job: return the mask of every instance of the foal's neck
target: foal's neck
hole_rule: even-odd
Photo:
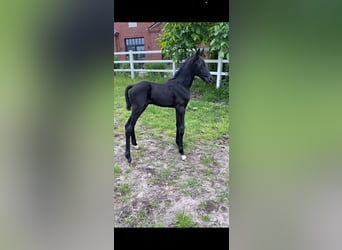
[[[173,80],[174,80],[179,84],[180,84],[185,87],[185,88],[190,89],[195,76],[194,70],[190,68],[188,64],[186,64],[182,66],[176,73],[172,79]]]
[[[193,80],[194,80],[194,76],[189,75],[187,76],[179,76],[173,79],[179,84],[180,84],[186,88],[189,89],[191,88]]]

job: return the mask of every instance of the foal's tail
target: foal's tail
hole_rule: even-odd
[[[126,87],[125,92],[126,106],[127,110],[131,110],[131,103],[129,99],[128,94],[129,88],[130,90],[133,86],[134,85],[130,85]]]

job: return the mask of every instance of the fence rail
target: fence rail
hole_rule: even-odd
[[[172,60],[135,60],[133,55],[140,54],[161,54],[161,50],[145,51],[133,51],[132,50],[125,52],[114,52],[114,56],[123,55],[128,55],[130,60],[114,60],[113,63],[116,64],[129,64],[131,68],[127,69],[112,69],[116,72],[130,72],[131,77],[133,80],[135,76],[135,72],[143,73],[146,72],[162,72],[175,74],[178,69],[176,67],[176,63]],[[210,73],[217,76],[216,79],[216,88],[220,87],[222,79],[222,76],[228,76],[229,72],[222,72],[223,64],[228,64],[229,62],[228,60],[220,58],[217,59],[205,59],[205,63],[213,63],[217,64],[217,71],[211,71]],[[134,68],[134,63],[164,63],[172,65],[172,69],[148,69]]]

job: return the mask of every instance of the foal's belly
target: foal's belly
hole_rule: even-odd
[[[174,103],[172,98],[160,98],[157,97],[149,99],[149,104],[152,104],[163,107],[174,107]]]
[[[165,86],[154,86],[151,91],[151,93],[148,99],[149,99],[149,104],[152,104],[163,107],[174,107],[174,93],[171,91]]]

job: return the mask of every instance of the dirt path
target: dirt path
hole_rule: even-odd
[[[142,134],[137,138],[140,148],[137,150],[132,148],[131,153],[133,161],[129,166],[124,156],[124,135],[115,134],[114,143],[114,174],[114,227],[177,227],[177,214],[184,213],[192,220],[194,227],[229,227],[229,202],[228,198],[229,160],[229,152],[228,139],[224,138],[211,142],[201,142],[194,147],[190,146],[184,147],[187,154],[187,161],[182,161],[179,154],[175,143],[170,142],[165,135],[155,136]]]

